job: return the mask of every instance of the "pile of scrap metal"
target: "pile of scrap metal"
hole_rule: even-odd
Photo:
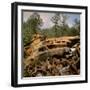
[[[28,57],[24,58],[24,68],[23,73],[24,71],[23,76],[25,77],[29,77],[46,76],[54,76],[71,75],[79,75],[80,73],[80,38],[76,36],[74,37],[64,37],[64,38],[62,37],[58,38],[46,39],[44,42],[44,44],[40,44],[37,49],[35,47],[35,50],[31,48],[25,49],[25,53],[29,54],[28,55]]]

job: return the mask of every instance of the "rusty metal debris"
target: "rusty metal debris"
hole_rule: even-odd
[[[37,39],[37,35],[35,36],[34,37],[33,41],[29,46],[25,46],[24,49],[24,58],[23,62],[24,64],[24,68],[23,72],[24,77],[32,77],[49,76],[54,76],[71,75],[79,75],[80,73],[80,38],[79,36],[67,37],[52,38],[48,39],[44,38],[43,40],[40,38],[43,38],[38,35],[38,37]]]

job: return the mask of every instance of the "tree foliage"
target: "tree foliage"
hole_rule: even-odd
[[[51,20],[54,24],[54,27],[53,27],[55,31],[55,35],[58,36],[57,31],[59,22],[61,19],[60,17],[60,13],[56,13],[51,19]]]
[[[59,36],[61,35],[59,33],[63,34],[65,32],[64,30],[67,30],[68,27],[68,25],[67,25],[67,21],[69,17],[66,15],[62,13],[55,13],[55,15],[51,18],[51,20],[54,24],[53,28],[55,30],[55,35],[58,37]],[[63,31],[61,31],[61,28]],[[58,32],[60,32],[58,33]]]
[[[69,20],[69,16],[65,14],[61,13],[55,13],[54,16],[51,17],[51,20],[54,25],[51,27],[46,28],[42,29],[41,26],[43,25],[43,21],[40,16],[39,13],[35,12],[28,18],[29,19],[25,22],[23,22],[22,29],[22,33],[24,45],[25,45],[31,42],[32,38],[34,34],[38,33],[42,34],[48,38],[54,37],[69,36],[73,36],[80,35],[80,20],[76,19],[74,21],[74,25],[71,27],[70,28],[68,24],[67,23],[68,18]]]
[[[37,30],[41,28],[39,27],[42,26],[42,19],[41,19],[39,14],[36,12],[34,13],[30,16],[30,17],[27,22],[29,23],[30,27],[33,31],[35,33],[37,33]]]
[[[80,34],[80,20],[76,19],[73,21],[75,22],[74,26],[78,33],[79,36]]]
[[[39,14],[36,12],[34,12],[29,18],[26,22],[23,23],[22,28],[23,33],[22,34],[24,42],[24,44],[25,46],[28,42],[29,44],[32,38],[32,35],[38,32],[38,31],[42,25],[43,23],[42,19],[41,19]]]

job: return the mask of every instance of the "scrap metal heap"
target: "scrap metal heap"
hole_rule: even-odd
[[[69,36],[54,38],[47,38],[42,36],[42,35],[37,34],[33,36],[32,43],[29,45],[24,47],[24,54],[25,56],[23,61],[24,63],[24,71],[23,76],[25,77],[29,77],[46,76],[54,76],[71,75],[79,75],[80,73],[80,37],[78,36]]]

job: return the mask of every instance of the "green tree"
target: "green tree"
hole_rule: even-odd
[[[61,16],[61,27],[63,27],[63,30],[66,30],[68,27],[67,21],[69,17],[68,15],[62,13]]]
[[[30,27],[33,31],[35,33],[37,33],[37,30],[41,28],[39,27],[41,27],[43,23],[41,17],[40,19],[40,15],[36,12],[34,12],[30,17],[27,22],[29,23]]]
[[[62,26],[63,26],[67,25],[67,23],[66,23],[68,18],[70,18],[65,14],[61,14],[61,20]]]
[[[55,13],[55,14],[51,19],[51,20],[54,24],[55,34],[55,36],[58,36],[57,30],[60,19],[60,13]]]
[[[69,32],[67,31],[69,27],[68,26],[67,21],[69,17],[68,15],[61,13],[55,13],[55,14],[51,19],[51,20],[54,24],[53,28],[55,29],[55,36],[61,36],[65,34],[66,36],[67,34],[65,33]],[[61,30],[62,30],[62,31],[61,32]]]
[[[74,21],[75,25],[74,23],[74,27],[76,31],[78,34],[79,36],[80,34],[80,20],[78,20],[77,17]]]
[[[38,33],[38,31],[42,25],[43,23],[42,19],[41,19],[39,14],[36,12],[34,12],[28,19],[26,22],[23,22],[22,27],[22,34],[24,45],[25,45],[31,42],[33,35],[33,34]]]

